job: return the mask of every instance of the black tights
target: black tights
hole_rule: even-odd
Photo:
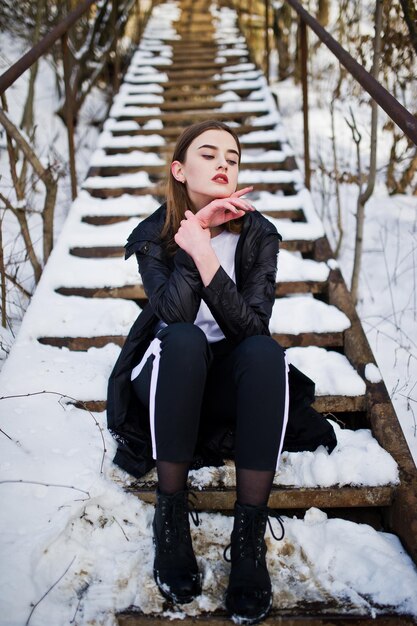
[[[237,501],[241,504],[263,506],[267,504],[274,476],[274,471],[263,471],[243,469],[236,468],[236,479]],[[189,462],[179,463],[160,461],[156,462],[158,477],[158,483],[160,492],[166,495],[170,495],[184,490],[186,486],[189,466]]]

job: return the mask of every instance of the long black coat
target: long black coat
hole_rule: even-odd
[[[107,405],[108,427],[119,443],[114,462],[137,478],[153,467],[148,411],[140,404],[133,391],[130,380],[131,370],[141,359],[154,335],[155,324],[161,319],[168,323],[194,321],[202,298],[206,302],[227,340],[238,343],[247,336],[263,334],[270,335],[268,325],[275,296],[275,277],[280,236],[273,225],[258,212],[249,213],[242,218],[243,223],[235,257],[236,285],[221,266],[208,286],[203,285],[197,268],[189,255],[180,249],[172,256],[168,255],[160,239],[166,208],[164,204],[136,227],[129,237],[126,246],[126,258],[136,253],[145,290],[150,300],[132,326],[109,380]],[[332,450],[336,444],[334,431],[327,421],[310,406],[314,399],[314,383],[297,369],[290,365],[290,399],[289,420],[284,447],[288,450],[313,450],[321,444]],[[201,442],[194,465],[219,464],[224,456],[233,456],[233,433],[226,430],[213,433],[210,441]]]

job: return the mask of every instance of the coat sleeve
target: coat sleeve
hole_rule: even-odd
[[[189,255],[182,250],[178,250],[173,259],[174,268],[168,266],[167,259],[160,255],[160,249],[153,253],[153,245],[149,241],[147,246],[136,252],[140,272],[145,290],[152,308],[156,315],[167,324],[178,322],[194,322],[201,302],[201,296],[202,282],[197,268]]]
[[[279,241],[278,233],[269,232],[263,239],[259,247],[257,256],[240,290],[224,270],[221,266],[207,287],[202,287],[201,296],[208,306],[227,339],[237,342],[252,335],[269,335],[269,322],[275,297],[275,287]]]

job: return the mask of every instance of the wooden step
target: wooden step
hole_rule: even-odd
[[[265,104],[265,110],[261,111],[227,111],[204,110],[204,108],[196,111],[165,113],[155,115],[139,114],[131,114],[122,111],[117,115],[112,117],[119,120],[130,120],[142,123],[155,119],[161,120],[163,124],[169,124],[178,123],[184,126],[188,126],[189,124],[207,120],[207,118],[230,123],[232,121],[238,122],[253,117],[260,117],[267,114],[268,110]]]
[[[118,298],[145,301],[147,297],[141,284],[136,284],[132,285],[126,285],[118,287],[61,287],[56,289],[56,293],[61,295],[97,298]],[[327,295],[328,285],[327,281],[289,281],[287,282],[277,282],[275,291],[276,297],[281,297],[292,294],[303,293],[307,293]]]
[[[223,94],[227,91],[225,90],[202,85],[198,88],[195,86],[183,85],[182,88],[175,87],[165,88],[163,94],[165,101],[176,100],[187,95],[187,97],[213,97],[218,96]],[[239,88],[234,88],[230,90],[243,98],[247,98],[250,94],[255,93],[261,89],[260,87],[256,88],[244,87]]]
[[[327,488],[273,487],[270,495],[269,506],[273,509],[307,509],[314,507],[321,509],[329,509],[353,507],[380,507],[391,506],[395,493],[395,487],[390,485],[371,487],[342,487],[338,486]],[[236,499],[236,493],[235,488],[205,488],[193,490],[191,482],[191,488],[196,497],[195,502],[196,508],[200,510],[232,510]],[[133,481],[123,487],[128,493],[140,497],[143,501],[154,504],[156,484],[155,482],[147,482],[145,486],[139,481]],[[143,482],[147,479],[145,475]]]
[[[180,86],[194,86],[201,89],[202,83],[201,79],[197,78],[184,78],[180,77],[172,77],[168,80],[160,84],[165,88],[163,89],[177,88]],[[232,79],[228,79],[226,82],[224,79],[216,79],[213,78],[209,79],[204,79],[204,87],[210,87],[222,85],[228,82],[232,82]],[[125,84],[138,84],[131,80],[129,74],[125,80]],[[149,83],[153,83],[151,74],[149,77]]]
[[[39,343],[60,348],[64,347],[72,351],[86,351],[92,348],[100,348],[110,343],[114,343],[120,346],[124,344],[126,337],[121,335],[106,335],[108,336],[85,337],[66,337],[46,336],[38,338]],[[283,334],[274,333],[272,336],[283,348],[313,346],[335,348],[343,347],[343,332],[334,332],[332,333],[301,333],[297,335]]]
[[[417,622],[410,617],[396,614],[378,615],[364,613],[360,614],[358,610],[352,614],[352,606],[348,603],[344,610],[339,604],[325,603],[302,601],[291,610],[282,611],[272,610],[266,619],[261,622],[269,626],[399,626],[411,626]],[[205,613],[194,616],[188,616],[182,612],[178,614],[178,625],[187,626],[230,626],[232,622],[229,616],[222,609],[212,613]],[[132,606],[132,609],[117,613],[118,626],[161,626],[164,619],[161,615],[146,614]],[[176,624],[175,617],[175,611],[172,606],[169,616],[170,624]]]
[[[142,219],[148,216],[148,214],[138,214],[136,215],[86,215],[82,217],[81,221],[88,224],[100,226],[103,225],[110,225],[127,221],[133,218]],[[305,222],[305,217],[302,209],[283,209],[285,210],[265,211],[262,212],[263,215],[268,215],[275,218],[286,219],[296,222]]]
[[[105,246],[83,247],[73,247],[69,250],[71,255],[84,258],[111,258],[124,256],[125,251],[123,246]],[[314,241],[306,240],[287,240],[280,243],[281,249],[292,251],[297,251],[303,253],[313,252],[314,248]]]
[[[167,126],[159,129],[143,128],[128,131],[124,130],[116,130],[108,131],[115,136],[123,136],[127,134],[130,136],[139,135],[150,135],[157,134],[165,138],[172,138],[177,139],[180,134],[184,130],[184,126]],[[239,127],[239,134],[242,135],[249,133],[255,130],[262,131],[274,130],[275,124],[270,123],[258,125],[256,129],[250,124],[243,122]],[[242,144],[251,146],[253,144]]]
[[[132,152],[138,150],[145,152],[152,152],[163,158],[170,159],[173,153],[175,145],[174,143],[170,143],[163,146],[132,146],[108,147],[102,144],[101,148],[107,154],[120,154]],[[264,140],[251,143],[242,143],[243,152],[248,149],[281,150],[282,146],[281,142],[275,141],[265,142]],[[288,169],[294,169],[293,167]]]
[[[319,412],[324,414],[343,413],[358,413],[366,411],[367,405],[366,396],[350,396],[328,395],[324,395],[322,396],[316,396],[315,400],[312,406]],[[101,400],[93,399],[87,400],[74,402],[74,406],[79,408],[96,412],[101,412],[106,410],[106,400]]]

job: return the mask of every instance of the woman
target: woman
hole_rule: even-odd
[[[148,460],[138,471],[134,456],[146,457],[147,438],[138,436],[137,421],[149,418],[151,443],[158,476],[157,501],[153,525],[155,549],[154,576],[162,595],[178,603],[188,603],[201,592],[200,578],[191,540],[188,516],[187,474],[195,454],[197,444],[208,440],[220,425],[235,430],[236,499],[231,546],[231,571],[226,596],[226,606],[232,618],[240,623],[255,623],[265,617],[272,604],[271,584],[265,561],[266,549],[264,536],[268,515],[267,503],[283,442],[288,413],[288,371],[284,351],[270,336],[268,325],[274,301],[279,235],[274,226],[242,197],[253,188],[236,191],[241,150],[237,135],[231,128],[217,121],[206,121],[191,126],[183,132],[174,151],[168,183],[167,202],[135,229],[128,240],[126,256],[135,253],[149,303],[133,327],[110,380],[108,407],[111,428],[121,443],[114,461],[135,475],[140,475],[153,464]]]

